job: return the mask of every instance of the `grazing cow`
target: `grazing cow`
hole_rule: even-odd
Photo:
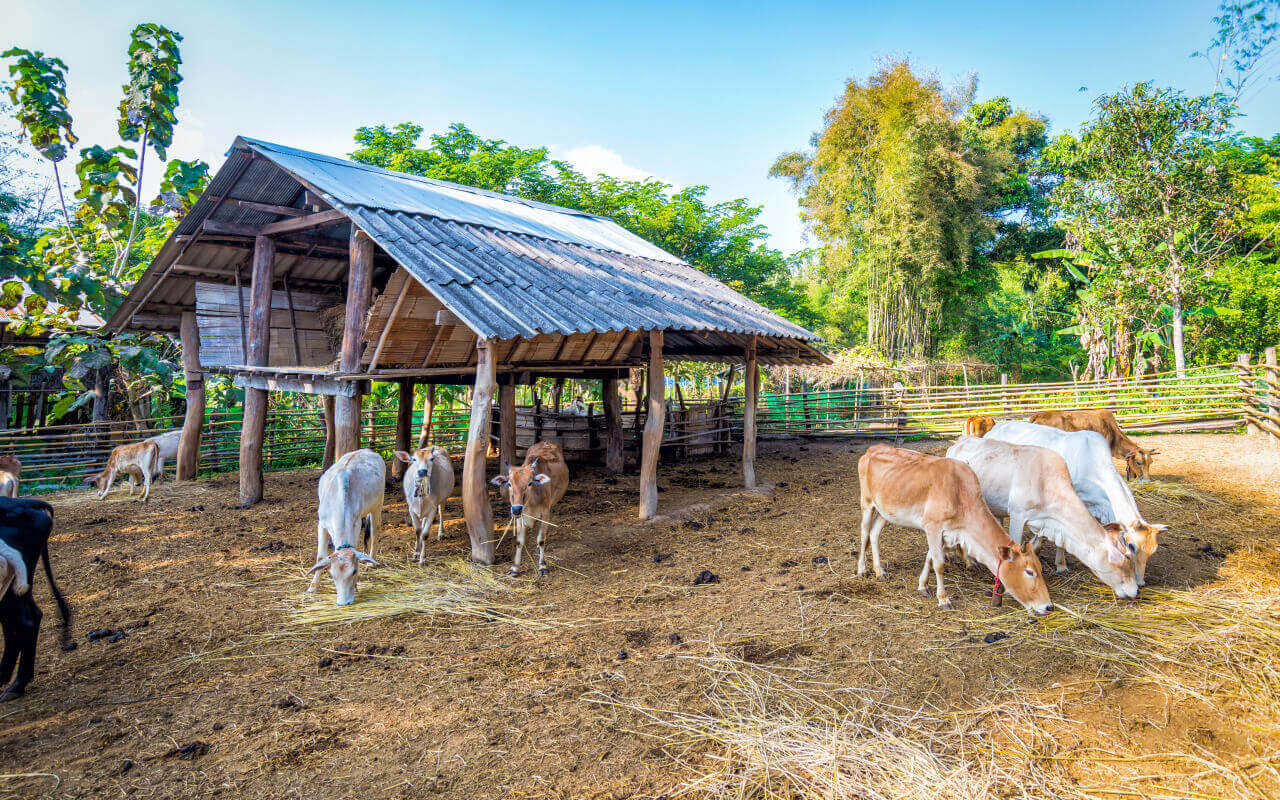
[[[166,459],[176,459],[178,453],[182,431],[181,429],[173,429],[164,433],[155,435],[144,440],[156,443],[159,449],[159,460],[156,472],[152,479],[162,480],[164,476],[164,468]]]
[[[1053,427],[1018,421],[1002,421],[983,438],[1044,447],[1058,453],[1065,460],[1075,490],[1091,514],[1104,524],[1118,522],[1124,529],[1125,541],[1134,546],[1135,572],[1139,587],[1145,585],[1145,566],[1158,547],[1158,536],[1170,529],[1167,525],[1147,523],[1142,517],[1131,490],[1116,470],[1108,444],[1102,435],[1092,431],[1065,432]]]
[[[1113,457],[1126,461],[1126,480],[1149,481],[1151,458],[1159,451],[1145,449],[1139,446],[1122,431],[1113,411],[1109,409],[1039,411],[1030,418],[1030,422],[1055,428],[1068,432],[1083,431],[1093,431],[1099,433],[1108,441]]]
[[[1123,528],[1114,522],[1104,527],[1091,515],[1074,490],[1066,463],[1060,455],[1046,448],[966,436],[959,439],[947,452],[947,457],[967,463],[977,475],[984,499],[995,515],[1008,517],[1010,538],[1022,543],[1024,527],[1055,543],[1058,574],[1067,572],[1065,553],[1070,552],[1121,598],[1131,599],[1137,596],[1138,590],[1131,550],[1123,537]]]
[[[946,547],[957,547],[989,568],[996,577],[1022,605],[1037,615],[1053,609],[1038,558],[1031,546],[1024,547],[1006,534],[984,502],[977,477],[969,466],[961,462],[879,444],[869,449],[858,461],[862,515],[858,575],[866,575],[865,550],[870,542],[876,578],[886,577],[879,560],[879,537],[886,521],[926,532],[928,550],[917,588],[927,595],[927,578],[931,567],[935,575],[939,608],[953,608],[942,580]]]
[[[19,482],[21,471],[21,463],[16,457],[5,455],[0,455],[0,497],[17,498],[19,493]]]
[[[963,436],[979,437],[983,436],[995,426],[996,420],[989,416],[971,416],[965,421],[963,432]]]
[[[0,542],[6,576],[0,579],[0,587],[8,583],[7,590],[0,590],[0,625],[3,629],[4,649],[0,661],[0,686],[9,681],[16,664],[17,674],[0,696],[0,702],[12,700],[22,695],[34,675],[35,653],[43,614],[31,595],[28,576],[34,574],[38,561],[43,557],[45,573],[63,621],[62,641],[64,645],[69,641],[71,612],[54,579],[49,562],[48,541],[53,525],[53,508],[41,500],[0,498]]]
[[[537,539],[539,577],[545,576],[548,571],[545,560],[543,542],[553,506],[562,498],[567,489],[569,474],[559,445],[548,441],[541,441],[528,448],[523,466],[504,465],[503,473],[497,476],[490,482],[502,488],[510,503],[511,515],[516,527],[516,549],[509,575],[517,576],[527,533],[534,522],[539,523]]]
[[[572,415],[585,417],[589,415],[589,409],[583,395],[578,395],[573,400],[566,408],[566,412]]]
[[[441,447],[434,446],[417,450],[411,455],[404,451],[395,451],[396,458],[407,464],[403,479],[403,487],[411,522],[416,535],[415,555],[421,565],[425,559],[426,536],[434,518],[438,520],[437,542],[443,538],[443,520],[442,503],[452,493],[455,483],[454,470],[448,453]]]
[[[320,478],[318,490],[317,560],[310,571],[312,578],[307,592],[317,591],[321,570],[327,567],[335,584],[337,605],[348,605],[354,602],[360,562],[377,566],[373,556],[376,552],[376,540],[381,527],[381,515],[386,483],[386,464],[375,451],[366,448],[347,453],[337,460]],[[366,521],[369,525],[366,550],[359,549],[362,528]],[[327,553],[330,542],[334,552]]]
[[[119,445],[113,449],[106,466],[100,473],[85,478],[83,483],[97,485],[99,499],[104,499],[119,474],[128,475],[129,485],[129,496],[133,495],[139,481],[145,486],[140,500],[144,502],[149,501],[149,494],[153,478],[157,473],[160,461],[159,448],[154,441],[145,440],[141,442]]]

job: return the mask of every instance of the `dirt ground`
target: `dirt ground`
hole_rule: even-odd
[[[977,569],[952,581],[956,612],[943,612],[914,589],[923,554],[923,535],[891,526],[882,539],[888,582],[857,578],[854,546],[859,520],[856,462],[867,443],[774,441],[762,443],[758,472],[774,494],[740,493],[738,464],[730,458],[662,466],[660,511],[708,506],[654,526],[636,523],[636,477],[607,478],[594,467],[577,470],[549,544],[552,574],[539,582],[527,568],[512,599],[525,618],[558,621],[551,629],[420,615],[318,627],[302,635],[276,636],[302,591],[314,556],[316,470],[268,474],[263,503],[240,511],[234,474],[194,484],[160,483],[146,506],[115,493],[104,503],[81,491],[55,496],[54,570],[74,609],[74,651],[60,651],[56,609],[42,577],[32,581],[45,614],[35,679],[26,696],[0,709],[0,796],[315,798],[659,797],[680,781],[680,771],[637,713],[590,701],[604,694],[658,709],[704,709],[707,676],[688,655],[712,649],[828,682],[885,689],[903,706],[959,707],[1017,686],[1030,693],[1092,681],[1064,707],[1103,740],[1128,742],[1139,752],[1181,751],[1194,742],[1226,758],[1274,751],[1280,722],[1226,700],[1191,699],[1115,680],[1117,667],[1020,641],[1017,630],[995,645],[965,635],[963,620],[990,616],[989,575]],[[1147,569],[1151,585],[1191,588],[1215,583],[1237,551],[1280,553],[1280,453],[1239,435],[1148,436],[1158,450],[1154,477],[1193,488],[1207,498],[1146,516],[1174,526]],[[403,497],[397,484],[388,489],[382,550],[388,560],[405,559],[412,547]],[[465,553],[460,499],[446,505],[445,540],[430,544],[431,555]],[[1055,577],[1046,555],[1051,594],[1090,581],[1077,564],[1067,578]],[[124,638],[88,640],[95,629],[124,630]],[[940,454],[946,442],[916,442],[908,446]],[[512,551],[508,537],[494,570],[505,570]],[[1231,524],[1219,523],[1216,503],[1232,508]],[[715,582],[693,585],[702,571],[714,573]]]

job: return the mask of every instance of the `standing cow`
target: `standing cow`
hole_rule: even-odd
[[[1065,554],[1069,551],[1121,598],[1133,599],[1138,593],[1134,562],[1120,525],[1112,523],[1104,528],[1089,512],[1074,490],[1066,463],[1060,455],[1043,447],[1016,445],[992,439],[965,436],[947,450],[947,456],[968,464],[977,475],[985,501],[996,516],[1009,517],[1009,536],[1018,543],[1024,540],[1024,527],[1053,542],[1057,548],[1056,562],[1059,575],[1067,571]]]
[[[321,570],[327,567],[335,584],[337,605],[348,605],[354,602],[360,563],[375,566],[376,540],[381,527],[381,517],[386,481],[386,466],[381,456],[367,448],[342,455],[321,477],[318,488],[317,559],[310,571],[312,578],[307,592],[314,592],[318,587]],[[367,522],[370,527],[366,544],[359,541],[362,527]],[[332,553],[327,552],[331,543],[333,547]],[[368,549],[360,550],[362,543]]]
[[[543,543],[552,508],[566,493],[569,475],[559,444],[542,440],[528,449],[523,466],[504,465],[504,472],[490,481],[502,488],[510,503],[511,514],[516,526],[516,548],[509,574],[515,577],[518,573],[527,532],[535,522],[539,523],[537,541],[539,577],[546,576],[548,571],[545,560]]]
[[[929,569],[934,571],[939,608],[953,608],[942,579],[946,547],[958,548],[987,567],[1022,605],[1037,615],[1053,609],[1037,555],[1030,546],[1025,547],[1009,538],[985,504],[975,471],[962,462],[878,444],[870,448],[858,461],[862,515],[858,575],[866,575],[865,550],[870,543],[876,577],[885,578],[879,555],[879,536],[886,522],[923,531],[927,538],[927,553],[918,584],[919,591],[926,594]]]
[[[1037,412],[1030,419],[1031,423],[1053,427],[1067,432],[1092,431],[1099,433],[1106,439],[1113,457],[1126,461],[1126,480],[1150,481],[1150,468],[1152,457],[1159,451],[1145,449],[1139,446],[1122,431],[1113,411],[1109,409],[1089,409],[1085,410],[1053,410]]]
[[[455,475],[450,457],[444,448],[435,446],[417,450],[411,455],[405,451],[395,451],[396,458],[407,465],[403,479],[403,488],[412,526],[416,535],[416,548],[414,554],[421,566],[425,558],[426,540],[427,533],[434,519],[438,520],[437,542],[443,538],[443,502],[452,493],[455,483]]]
[[[29,584],[29,576],[34,574],[38,562],[42,557],[46,576],[63,621],[62,640],[64,645],[69,641],[71,610],[54,580],[49,560],[48,541],[53,525],[53,508],[41,500],[0,498],[0,541],[6,575],[0,579],[0,586],[9,585],[0,594],[0,625],[3,629],[4,649],[0,659],[0,686],[7,682],[17,666],[17,675],[0,696],[0,702],[12,700],[22,695],[34,675],[35,653],[43,614],[33,599]]]

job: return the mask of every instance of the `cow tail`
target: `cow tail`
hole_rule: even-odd
[[[51,591],[58,606],[59,612],[63,620],[62,641],[64,645],[70,643],[71,633],[71,609],[56,583],[51,568],[48,547],[48,540],[46,539],[42,549],[41,555],[43,559],[45,573],[49,583]],[[52,521],[52,509],[49,513]]]

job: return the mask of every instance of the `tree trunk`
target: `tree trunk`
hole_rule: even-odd
[[[1174,291],[1171,300],[1171,318],[1172,322],[1171,341],[1174,358],[1174,364],[1177,376],[1181,379],[1186,377],[1186,365],[1184,349],[1184,332],[1183,325],[1184,321],[1181,292]]]
[[[250,291],[250,304],[247,363],[251,366],[266,366],[269,362],[271,301],[275,248],[275,242],[268,236],[257,236],[254,245]],[[263,494],[263,453],[268,396],[265,389],[246,388],[241,433],[239,472],[241,506],[247,507],[261,501]]]
[[[349,266],[343,335],[340,354],[340,370],[345,373],[357,372],[360,368],[366,316],[371,300],[374,244],[366,234],[353,226],[349,242]],[[360,409],[362,392],[358,391],[353,397],[340,396],[335,399],[335,459],[360,448]]]
[[[201,369],[199,353],[200,341],[195,312],[184,312],[181,318],[180,333],[185,385],[186,409],[177,459],[176,477],[179,481],[195,479],[198,469],[201,437],[206,403],[204,377]]]

